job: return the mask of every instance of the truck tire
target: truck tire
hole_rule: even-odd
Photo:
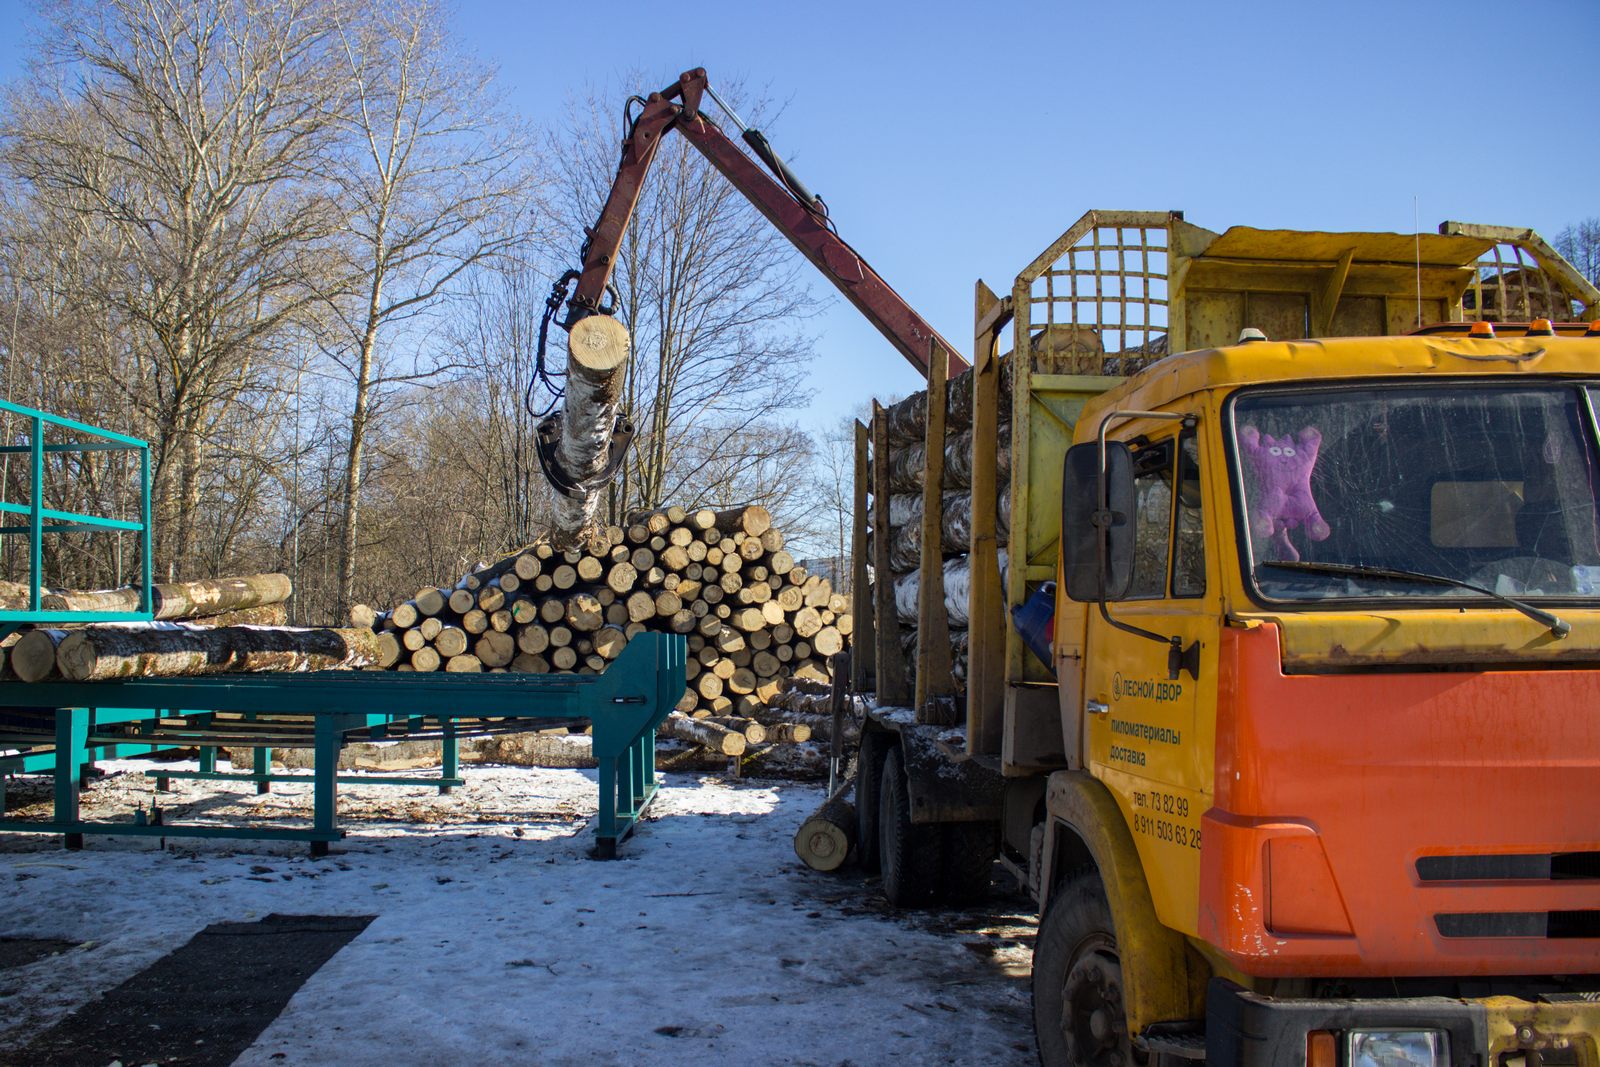
[[[1058,887],[1040,925],[1035,946],[1032,987],[1035,1034],[1043,1067],[1126,1067],[1136,1062],[1127,1029],[1119,954],[1108,905],[1097,873],[1089,872]]]
[[[978,903],[987,898],[992,881],[993,867],[999,851],[999,824],[994,822],[953,822],[942,824],[943,840],[942,844],[941,895],[944,902],[956,906],[967,906]]]
[[[858,861],[866,875],[878,874],[880,869],[878,806],[884,756],[889,745],[883,734],[876,730],[863,730],[859,741],[856,773],[857,851]]]
[[[900,908],[925,907],[933,903],[938,889],[941,838],[936,825],[919,825],[911,823],[909,792],[898,747],[892,747],[886,755],[882,767],[879,795],[880,856],[883,892],[889,903]]]

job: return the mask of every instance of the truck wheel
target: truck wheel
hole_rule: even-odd
[[[1043,1067],[1128,1067],[1136,1062],[1127,1029],[1119,955],[1108,905],[1097,874],[1087,874],[1058,887],[1040,926],[1035,947],[1032,988],[1035,1034]]]
[[[884,759],[880,781],[878,819],[883,893],[891,905],[904,908],[924,907],[932,903],[937,889],[940,864],[940,837],[937,826],[911,823],[909,792],[898,748],[891,748]]]
[[[990,889],[994,863],[998,854],[999,826],[993,822],[954,822],[943,824],[941,885],[943,901],[952,905],[963,906],[975,904],[987,898]]]
[[[886,744],[882,734],[875,730],[864,730],[860,736],[856,773],[857,850],[858,861],[864,872],[870,875],[880,871],[879,837],[880,832],[878,814],[880,785]]]

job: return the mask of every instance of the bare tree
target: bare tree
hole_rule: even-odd
[[[499,114],[490,91],[490,73],[453,50],[443,32],[444,14],[433,0],[383,0],[339,7],[341,53],[347,67],[351,97],[339,116],[346,149],[337,155],[334,176],[348,210],[350,292],[329,294],[337,328],[326,349],[353,382],[338,551],[340,609],[347,609],[354,593],[363,454],[376,391],[388,382],[412,380],[440,370],[384,359],[379,346],[455,291],[465,271],[515,247],[527,238],[531,183],[527,166],[527,145],[518,127]]]
[[[1600,217],[1590,217],[1565,228],[1557,235],[1555,244],[1558,252],[1592,283],[1600,286]]]
[[[838,560],[847,561],[850,556],[854,514],[855,448],[855,417],[846,416],[821,435],[818,449],[816,497],[821,514],[819,524],[825,528],[829,552]],[[841,563],[835,571],[839,579],[835,584],[840,592],[849,592],[852,575],[849,567]]]
[[[121,370],[141,388],[132,393],[153,438],[156,500],[170,538],[163,555],[168,573],[191,562],[203,482],[206,438],[239,398],[266,385],[260,373],[312,298],[304,283],[322,268],[321,249],[338,220],[314,174],[330,142],[338,84],[325,47],[334,27],[322,0],[197,0],[179,5],[106,0],[52,8],[52,58],[71,76],[52,85],[46,68],[9,96],[3,129],[7,167],[55,216],[76,217],[97,243],[98,266],[66,280],[84,303],[108,308],[127,332]]]
[[[613,273],[619,316],[633,336],[633,355],[623,399],[639,432],[609,504],[614,518],[627,508],[701,500],[770,467],[770,431],[785,411],[806,403],[803,378],[813,352],[801,326],[817,305],[801,277],[801,259],[755,210],[685,141],[675,138],[661,144]],[[557,164],[555,212],[563,232],[575,236],[594,223],[609,187],[622,134],[616,124],[615,94],[593,91],[570,107],[566,127],[551,136],[549,156]],[[752,115],[761,111],[760,103],[739,105]],[[724,90],[737,98],[737,85]]]

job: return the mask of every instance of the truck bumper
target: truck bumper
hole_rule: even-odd
[[[1436,1030],[1448,1034],[1450,1067],[1502,1064],[1504,1054],[1538,1052],[1525,1062],[1578,1067],[1600,1067],[1600,991],[1529,1000],[1503,996],[1475,999],[1436,997],[1380,999],[1303,999],[1275,998],[1253,993],[1225,979],[1213,978],[1208,991],[1206,1030],[1207,1063],[1232,1067],[1275,1067],[1304,1064],[1309,1033],[1331,1030],[1342,1049],[1345,1033],[1352,1030]]]

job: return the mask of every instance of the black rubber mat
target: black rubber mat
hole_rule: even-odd
[[[280,1013],[293,995],[317,970],[366,928],[374,916],[269,916],[254,923],[215,923],[146,969],[41,1033],[24,1049],[0,1054],[0,1064],[102,1067],[118,1060],[125,1064],[158,1064],[162,1067],[222,1067],[233,1062]]]

